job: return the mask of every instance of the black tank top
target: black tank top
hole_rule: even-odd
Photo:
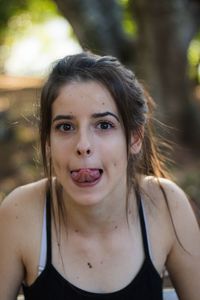
[[[68,281],[56,270],[52,264],[51,235],[51,214],[50,197],[47,196],[46,206],[47,210],[47,220],[46,224],[47,236],[47,260],[45,269],[42,272],[37,278],[34,283],[29,286],[23,285],[23,289],[25,300],[132,300],[162,300],[162,279],[152,263],[149,251],[143,209],[141,201],[139,201],[139,213],[145,257],[144,261],[138,273],[130,283],[125,287],[117,291],[109,293],[94,293],[83,290],[75,286]]]

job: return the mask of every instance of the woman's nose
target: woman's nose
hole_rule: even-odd
[[[78,143],[77,141],[76,152],[78,156],[90,156],[92,153],[92,147],[91,138],[88,133],[80,133]]]
[[[91,149],[88,147],[87,149],[79,148],[77,148],[77,153],[80,157],[82,155],[89,156],[91,153]]]

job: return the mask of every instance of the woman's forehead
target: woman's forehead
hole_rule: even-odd
[[[117,108],[115,102],[108,89],[102,84],[98,82],[94,81],[85,81],[81,82],[73,81],[68,83],[61,87],[58,96],[53,103],[52,110],[53,113],[64,110],[73,111],[83,111],[90,110],[88,111],[103,110],[108,109],[116,113],[117,113]]]

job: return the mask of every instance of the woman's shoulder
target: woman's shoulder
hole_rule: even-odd
[[[3,267],[2,272],[20,282],[24,277],[27,271],[37,264],[36,260],[38,259],[40,238],[42,229],[42,223],[43,209],[45,201],[45,192],[46,180],[40,180],[40,181],[28,184],[14,189],[3,201],[0,206],[0,242],[1,240],[0,255],[1,259],[0,263]]]
[[[161,207],[166,206],[166,202],[169,208],[177,208],[177,206],[188,207],[189,203],[188,197],[187,196],[180,186],[179,186],[173,181],[169,179],[151,176],[146,176],[142,178],[141,183],[141,188],[145,195],[146,195],[145,198],[147,198],[151,199],[153,203],[157,204],[157,206]]]
[[[162,178],[157,178],[152,176],[148,176],[143,178],[141,186],[144,196],[144,201],[146,209],[150,219],[154,222],[160,223],[162,228],[164,224],[167,230],[168,227],[168,231],[177,233],[172,237],[176,240],[176,234],[181,237],[186,235],[186,231],[183,229],[186,225],[189,233],[191,229],[191,231],[199,232],[199,229],[191,203],[188,197],[182,189],[174,182],[168,179]]]
[[[150,227],[149,229],[154,257],[156,257],[156,262],[163,261],[169,273],[178,294],[182,297],[186,296],[187,299],[199,299],[200,257],[200,230],[193,209],[187,196],[181,188],[171,180],[161,178],[147,177],[142,180],[142,189],[145,195],[144,199],[145,207],[147,211],[150,222]],[[148,201],[150,196],[153,201]]]
[[[46,188],[47,180],[45,179],[41,179],[41,180],[29,183],[25,185],[17,187],[12,191],[8,194],[2,202],[0,207],[4,209],[8,208],[10,209],[15,206],[20,204],[20,206],[25,205],[25,206],[33,204],[33,205],[37,203],[37,201],[41,199],[41,197],[44,197]]]
[[[169,249],[171,247],[173,240],[173,230],[172,217],[171,219],[174,203],[174,201],[177,201],[177,194],[180,193],[180,188],[172,181],[168,179],[151,176],[143,176],[141,179],[140,190],[141,188],[141,195],[144,208],[146,214],[150,229],[150,234],[152,230],[152,236],[156,237],[156,241],[160,238],[164,237],[164,244],[167,240],[168,243],[166,247]]]
[[[186,253],[192,253],[196,255],[199,251],[200,243],[199,233],[200,233],[199,227],[193,210],[189,200],[187,196],[181,188],[174,182],[168,179],[162,178],[156,178],[152,176],[148,176],[143,178],[141,182],[141,194],[148,223],[148,231],[151,243],[152,252],[155,258],[157,258],[156,263],[161,261],[168,265],[169,269],[173,265],[176,260],[183,256],[183,249],[186,249]],[[168,260],[170,256],[171,260]],[[180,263],[181,267],[182,263]]]
[[[45,194],[47,179],[43,179],[36,182],[34,182],[15,188],[2,202],[0,206],[0,224],[5,220],[11,220],[10,225],[14,223],[19,223],[26,224],[26,220],[30,220],[34,215],[41,214],[41,210],[43,206],[45,198]]]

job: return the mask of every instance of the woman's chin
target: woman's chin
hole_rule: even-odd
[[[83,195],[78,197],[78,194],[77,197],[75,197],[71,198],[71,202],[75,203],[73,204],[80,207],[87,207],[87,208],[91,207],[91,208],[96,206],[103,202],[103,201],[102,197],[97,196],[93,195],[83,196]]]

